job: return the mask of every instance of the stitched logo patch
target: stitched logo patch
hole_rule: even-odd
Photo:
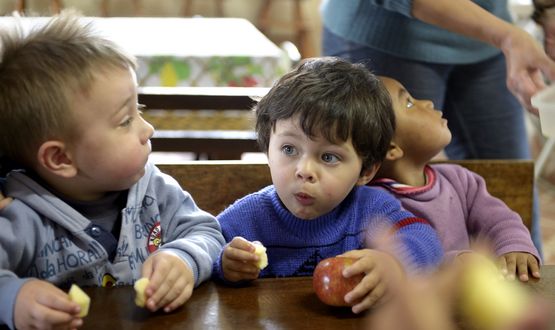
[[[150,253],[152,253],[158,249],[161,244],[162,239],[161,236],[161,227],[160,222],[156,222],[152,228],[149,234],[148,239],[147,248]]]
[[[106,273],[102,278],[102,287],[112,287],[116,285],[117,281],[117,280],[114,276],[109,273]]]

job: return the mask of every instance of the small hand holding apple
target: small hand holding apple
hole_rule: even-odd
[[[142,268],[142,276],[149,279],[147,285],[143,288],[144,300],[144,307],[151,311],[156,311],[161,308],[167,313],[172,311],[182,305],[191,297],[195,280],[192,270],[188,264],[179,257],[172,253],[163,251],[159,251],[150,255],[146,260]]]
[[[254,280],[258,278],[261,269],[263,265],[264,267],[265,249],[256,246],[261,246],[261,244],[257,242],[250,242],[244,238],[239,236],[233,238],[232,241],[225,246],[222,256],[222,266],[224,277],[227,281],[235,282],[247,280]]]
[[[325,262],[325,260],[321,261],[322,266],[318,265],[313,276],[313,286],[319,298],[327,304],[338,306],[352,306],[353,313],[359,313],[381,302],[386,295],[389,283],[393,280],[400,279],[404,273],[400,265],[391,255],[381,251],[368,249],[350,251]],[[353,288],[353,282],[357,283]]]
[[[83,311],[80,304],[70,299],[70,295],[60,289],[51,283],[43,280],[31,279],[22,285],[17,295],[13,312],[14,324],[16,329],[42,329],[51,328],[60,329],[64,328],[75,329],[83,326],[83,318],[80,316]]]

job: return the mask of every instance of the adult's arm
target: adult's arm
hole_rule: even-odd
[[[530,34],[516,26],[493,15],[472,1],[466,0],[413,0],[412,9],[412,15],[416,18],[425,22],[465,36],[475,38],[499,48],[505,55],[507,63],[507,85],[523,106],[528,110],[537,114],[537,110],[531,105],[530,98],[545,86],[543,74],[552,81],[555,80],[555,63],[547,55],[540,45]]]

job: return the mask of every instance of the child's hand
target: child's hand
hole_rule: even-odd
[[[532,255],[528,253],[520,252],[512,252],[503,255],[499,257],[497,262],[498,266],[502,273],[505,277],[512,280],[515,279],[515,274],[518,275],[519,280],[523,282],[528,282],[529,278],[528,274],[530,274],[535,278],[540,278],[540,267],[537,259]]]
[[[449,330],[470,328],[467,320],[461,320],[461,300],[466,291],[461,289],[462,277],[467,270],[471,262],[481,262],[476,259],[471,260],[467,259],[448,265],[431,274],[413,276],[407,281],[403,281],[398,285],[392,287],[392,298],[379,308],[372,311],[368,316],[367,329],[386,329],[425,330],[434,329]],[[551,304],[537,293],[533,293],[531,302],[526,305],[526,309],[514,322],[495,328],[501,330],[526,330],[530,329],[541,330],[549,330],[552,323],[551,312],[553,308]]]
[[[142,273],[143,277],[149,278],[149,283],[145,290],[146,300],[145,307],[151,311],[155,311],[162,307],[164,308],[164,312],[170,312],[181,306],[191,297],[194,285],[194,276],[191,269],[182,259],[177,256],[167,252],[159,252],[150,256],[144,263]]]
[[[259,258],[255,253],[255,247],[252,243],[241,237],[234,237],[231,242],[224,247],[222,258],[222,267],[224,278],[229,281],[234,282],[245,280],[254,280],[258,278],[260,271],[257,265]]]
[[[0,190],[0,210],[4,208],[10,204],[13,200],[11,197],[6,197]]]
[[[353,304],[352,309],[353,313],[359,313],[382,302],[385,298],[391,285],[396,285],[404,276],[404,271],[399,262],[391,255],[383,251],[367,249],[361,250],[353,250],[340,255],[343,256],[358,259],[354,264],[344,269],[343,276],[350,277],[359,274],[364,273],[365,275],[360,283],[350,292],[346,294],[345,299],[347,303]]]
[[[83,325],[83,320],[77,316],[79,314],[80,308],[78,304],[70,300],[68,294],[47,281],[40,280],[31,280],[22,285],[16,299],[14,310],[14,320],[15,328],[20,329],[25,329],[66,328],[73,329],[78,328]]]

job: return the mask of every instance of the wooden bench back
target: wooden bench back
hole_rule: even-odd
[[[267,93],[270,88],[260,87],[140,87],[138,96],[139,102],[147,106],[146,110],[196,110],[245,111],[245,115],[249,113],[258,100]],[[158,128],[151,140],[153,151],[192,152],[198,155],[205,154],[210,159],[240,159],[243,152],[259,152],[254,131],[222,130],[186,130],[182,128],[176,128],[171,130]],[[168,114],[167,121],[175,123],[177,118]]]
[[[268,165],[261,163],[250,163],[239,161],[193,161],[179,164],[158,164],[159,168],[164,172],[174,177],[193,197],[199,207],[215,215],[239,198],[271,184],[271,180]],[[489,192],[502,200],[512,209],[520,214],[525,225],[530,229],[532,210],[532,201],[534,178],[534,166],[532,161],[506,160],[469,160],[465,161],[448,161],[452,163],[457,163],[481,175],[485,179]]]
[[[255,104],[257,98],[260,98],[268,92],[269,88],[263,87],[140,87],[138,91],[138,97],[139,103],[145,104],[148,109],[159,109],[174,110],[178,109],[199,110],[242,110],[249,111]]]

